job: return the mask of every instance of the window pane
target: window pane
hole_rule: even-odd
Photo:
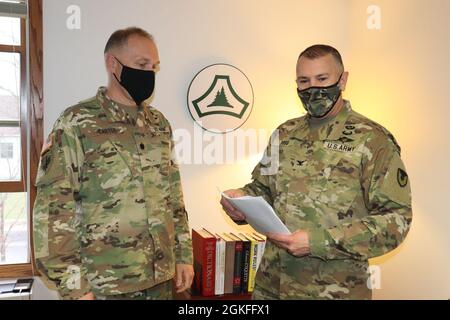
[[[20,127],[0,127],[0,181],[20,181],[22,176],[21,171],[22,171],[21,150],[21,142]]]
[[[20,53],[12,53],[0,52],[0,122],[3,120],[20,120]]]
[[[20,22],[20,18],[6,17],[0,17],[0,44],[9,45],[20,45],[21,43]]]
[[[26,197],[26,193],[0,193],[0,264],[7,264],[28,263],[28,229]]]

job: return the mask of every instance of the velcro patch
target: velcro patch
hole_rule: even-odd
[[[339,143],[327,141],[324,142],[324,147],[329,150],[335,151],[346,152],[350,153],[355,151],[356,147],[348,145],[343,143]]]
[[[404,188],[407,185],[408,181],[408,176],[406,172],[403,169],[399,168],[398,167],[397,176],[397,180],[400,186],[400,187]]]

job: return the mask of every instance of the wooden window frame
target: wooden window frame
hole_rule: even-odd
[[[43,27],[42,0],[28,0],[28,40],[25,19],[21,18],[21,42],[20,49],[18,46],[0,45],[0,51],[7,52],[21,52],[21,95],[20,99],[21,105],[20,121],[26,125],[21,125],[22,159],[28,159],[30,166],[29,178],[30,184],[28,196],[29,198],[28,218],[29,245],[30,251],[29,256],[30,262],[21,264],[14,264],[0,265],[0,279],[7,278],[14,278],[34,276],[35,275],[32,224],[33,226],[33,218],[32,214],[36,193],[35,181],[43,142]],[[22,161],[22,181],[12,182],[4,182],[0,183],[0,192],[27,192],[27,162]],[[29,151],[27,156],[27,125],[30,132]],[[29,54],[26,53],[27,46],[25,41],[28,41]],[[29,67],[29,74],[27,79],[27,63]]]

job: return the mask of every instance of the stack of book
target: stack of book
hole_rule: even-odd
[[[205,229],[200,230],[192,230],[192,237],[193,247],[195,276],[193,284],[193,292],[204,296],[209,296],[229,294],[247,294],[253,292],[256,273],[260,263],[265,247],[265,237],[257,233],[213,233]]]

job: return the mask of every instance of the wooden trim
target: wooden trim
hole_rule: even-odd
[[[26,94],[27,87],[26,83],[27,79],[26,43],[26,20],[22,17],[20,20],[21,43],[19,46],[9,45],[0,45],[0,52],[16,53],[20,54],[20,121],[0,121],[0,127],[4,127],[8,126],[15,127],[20,127],[21,143],[21,175],[21,181],[0,181],[0,192],[26,192],[27,176],[27,113],[27,92]]]
[[[21,53],[25,54],[26,52],[26,23],[24,18],[20,18],[21,24],[21,41],[20,45],[12,45],[0,44],[0,52],[17,53]]]
[[[29,214],[30,220],[30,247],[31,249],[30,256],[33,268],[35,271],[34,262],[33,237],[32,227],[33,225],[33,209],[37,191],[35,185],[38,168],[43,141],[43,112],[44,108],[43,91],[43,21],[42,0],[30,0],[28,9],[29,15],[29,46],[30,50],[29,55],[30,76],[29,83],[30,87],[29,94],[29,98],[30,104],[29,108],[30,144],[29,156],[30,162],[30,210]]]
[[[21,145],[21,181],[5,181],[0,183],[0,192],[27,192],[27,111],[28,107],[27,100],[27,71],[26,48],[26,21],[22,17],[21,22],[21,46],[10,46],[0,45],[0,51],[18,53],[20,54],[20,123]],[[0,265],[0,278],[11,278],[28,277],[33,275],[33,270],[31,262],[23,264],[16,264]],[[27,229],[30,230],[30,224]]]
[[[0,44],[0,52],[17,53],[23,53],[25,50],[25,48],[21,46],[3,45]]]
[[[4,193],[15,192],[26,192],[26,189],[23,182],[21,181],[8,181],[4,182],[1,182],[0,185],[0,192]]]
[[[29,75],[29,79],[26,79],[26,68],[21,69],[21,77],[26,80],[22,82],[21,93],[21,120],[29,126],[30,130],[30,148],[28,156],[30,163],[30,191],[29,195],[30,199],[29,222],[30,263],[22,264],[4,265],[0,265],[0,278],[10,278],[27,277],[36,275],[34,261],[33,238],[32,228],[33,222],[33,208],[36,195],[35,183],[43,140],[43,45],[42,0],[31,0],[28,2],[29,22],[28,20],[29,60],[26,62],[26,24],[22,19],[22,25],[21,32],[22,36],[21,53],[21,61],[25,67],[28,61],[30,71]],[[2,185],[9,184],[7,190],[17,190],[16,192],[23,191],[26,186],[23,182],[6,182],[0,184],[0,193],[2,189]],[[26,125],[22,127],[21,135],[26,138]],[[9,50],[14,46],[0,46],[0,51],[3,49]],[[23,149],[26,153],[26,144],[22,142]],[[29,83],[29,91],[27,92],[26,81]],[[14,52],[19,52],[17,45]],[[26,162],[23,167],[26,171]]]
[[[33,276],[32,268],[31,263],[27,263],[29,264],[20,264],[4,265],[0,265],[0,279],[13,278],[28,277]]]

